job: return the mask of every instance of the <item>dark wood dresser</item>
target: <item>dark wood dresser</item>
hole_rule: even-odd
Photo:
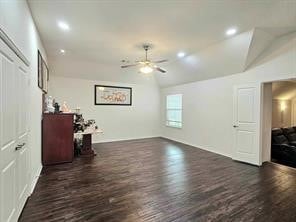
[[[74,146],[73,139],[74,135],[73,122],[74,114],[48,114],[43,114],[42,127],[42,161],[43,165],[49,165],[62,163],[69,162],[73,162],[74,150]]]

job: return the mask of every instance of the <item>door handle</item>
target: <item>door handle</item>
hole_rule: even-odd
[[[18,144],[15,148],[16,151],[19,150],[24,146],[25,146],[26,143],[21,143],[23,144]]]
[[[240,126],[236,125],[233,125],[234,128],[238,128]]]
[[[21,145],[17,145],[15,148],[16,151],[21,149],[23,147]]]

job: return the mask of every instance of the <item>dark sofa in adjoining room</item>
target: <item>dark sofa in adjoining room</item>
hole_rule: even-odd
[[[276,128],[272,130],[272,138],[271,155],[272,159],[279,163],[285,164],[291,166],[296,167],[296,130],[293,126],[288,128]]]

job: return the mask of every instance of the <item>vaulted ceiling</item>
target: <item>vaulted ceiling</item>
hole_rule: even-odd
[[[247,69],[260,53],[277,37],[296,30],[291,25],[296,25],[296,1],[265,0],[259,1],[240,1],[234,0],[212,1],[207,0],[183,1],[176,0],[164,1],[130,1],[126,0],[114,1],[104,1],[28,0],[35,21],[48,55],[50,67],[53,75],[70,76],[76,78],[81,78],[132,83],[141,82],[157,82],[161,87],[237,73]],[[125,69],[120,68],[122,58],[132,62],[144,57],[143,51],[140,46],[144,43],[149,43],[153,45],[150,55],[153,60],[164,59],[170,60],[162,66],[169,71],[165,74],[153,72],[149,75],[139,74],[137,68]],[[57,21],[66,21],[69,25],[71,30],[64,32],[57,27]],[[232,26],[238,29],[237,35],[230,37],[225,36],[225,31]],[[187,56],[180,59],[175,55],[180,51],[186,52]],[[59,53],[60,48],[67,52],[63,55]]]

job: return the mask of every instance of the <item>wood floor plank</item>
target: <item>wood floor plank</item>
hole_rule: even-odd
[[[186,145],[161,138],[147,139],[105,143],[94,145],[98,154],[95,158],[78,158],[72,163],[47,167],[43,170],[34,192],[28,201],[19,220],[21,222],[43,221],[53,222],[62,221],[79,222],[83,221],[138,222],[159,222],[220,221],[296,221],[296,170],[276,164],[266,163],[261,168],[233,161],[229,158]]]

